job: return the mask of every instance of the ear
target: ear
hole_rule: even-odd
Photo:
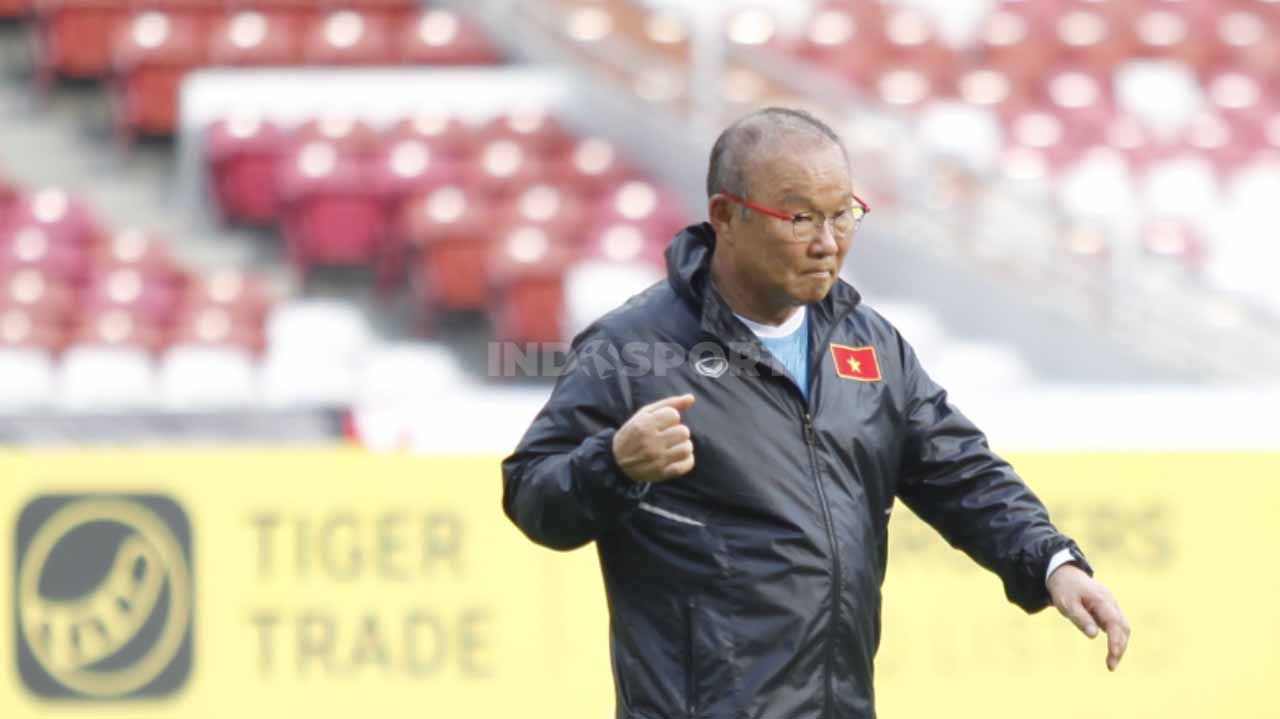
[[[722,194],[715,194],[708,200],[708,213],[709,221],[715,230],[718,241],[732,241],[732,230],[731,221],[737,205]]]

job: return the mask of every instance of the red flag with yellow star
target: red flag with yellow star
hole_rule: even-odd
[[[882,380],[881,374],[874,347],[851,347],[832,343],[831,349],[837,374],[841,377],[847,379],[870,382]]]

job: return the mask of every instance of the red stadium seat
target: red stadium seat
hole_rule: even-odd
[[[491,307],[494,335],[498,340],[516,342],[557,342],[565,335],[563,315],[565,274],[574,254],[566,243],[541,228],[533,226],[517,226],[510,229],[492,249],[488,270],[496,300]]]
[[[423,10],[411,20],[400,24],[397,33],[396,57],[399,61],[409,64],[486,65],[501,62],[501,55],[479,30],[450,11],[441,9]]]
[[[206,134],[206,154],[214,196],[225,218],[231,221],[253,224],[268,224],[276,219],[278,202],[277,189],[278,161],[286,136],[273,124],[254,115],[233,115],[211,125]]]
[[[0,273],[0,309],[21,308],[36,323],[65,329],[77,310],[78,300],[74,287],[67,282],[46,274],[35,268],[24,268],[8,273]]]
[[[80,316],[79,322],[69,335],[67,346],[132,347],[155,353],[163,347],[165,340],[165,331],[149,322],[147,317],[132,312],[127,308],[108,306],[89,308]]]
[[[0,347],[14,347],[40,349],[52,353],[60,351],[63,347],[67,338],[67,331],[59,325],[42,321],[39,317],[24,308],[11,306],[0,310]]]
[[[35,0],[0,0],[0,20],[24,20],[32,16],[35,10]]]
[[[576,194],[569,190],[548,184],[541,183],[530,186],[518,195],[512,197],[497,210],[499,218],[495,226],[501,228],[520,226],[537,226],[553,237],[572,238],[580,230],[586,211]]]
[[[616,221],[601,224],[589,232],[586,240],[581,247],[580,254],[584,259],[597,259],[617,263],[645,262],[658,267],[665,266],[664,250],[671,237],[656,234],[644,227],[627,222]]]
[[[42,81],[47,83],[54,76],[69,78],[104,78],[111,72],[111,53],[113,41],[119,29],[126,24],[132,5],[131,0],[44,0],[37,4],[37,16],[39,45],[37,64]]]
[[[86,276],[89,264],[89,249],[77,243],[62,241],[39,225],[19,224],[0,231],[0,273],[26,268],[36,269],[52,278],[71,283],[79,282]]]
[[[1038,78],[1056,59],[1056,44],[1047,38],[1054,32],[1053,18],[1042,13],[1030,12],[1026,4],[1003,8],[985,17],[979,30],[977,52],[980,62],[990,69],[998,71],[1015,84],[1022,84]]]
[[[631,179],[600,195],[595,212],[595,224],[605,225],[614,222],[625,222],[634,224],[644,229],[646,236],[654,236],[669,239],[677,231],[689,223],[687,216],[671,195],[649,182]]]
[[[370,266],[377,259],[385,241],[389,221],[386,203],[378,191],[376,170],[371,162],[360,157],[342,154],[334,143],[314,139],[286,155],[282,162],[280,186],[282,227],[290,258],[296,268],[304,274],[312,265]]]
[[[338,10],[326,15],[314,24],[304,38],[303,57],[306,64],[344,66],[353,65],[372,65],[391,64],[394,60],[394,49],[389,26],[383,18],[349,10]]]
[[[387,199],[396,214],[406,196],[426,193],[445,185],[458,183],[460,173],[457,162],[446,153],[438,152],[430,141],[412,137],[392,137],[383,146],[377,156],[375,165],[379,192]]]
[[[85,206],[59,187],[47,187],[36,191],[23,193],[11,206],[6,222],[13,227],[36,226],[42,229],[52,243],[69,243],[86,246],[98,241],[102,232]]]
[[[82,299],[82,306],[89,312],[98,312],[113,308],[124,309],[150,326],[165,327],[173,318],[177,294],[169,278],[148,277],[136,269],[126,268],[101,272],[89,278]]]
[[[99,245],[93,258],[96,272],[107,272],[123,269],[133,269],[149,280],[162,281],[176,287],[185,281],[185,274],[175,263],[169,251],[169,246],[163,238],[134,227],[125,227],[113,232],[105,242]]]
[[[417,252],[412,275],[415,290],[429,312],[437,310],[451,311],[478,310],[487,306],[489,294],[485,270],[494,231],[493,215],[484,197],[461,187],[444,187],[417,199],[406,207],[404,217],[404,231]]]
[[[1143,250],[1150,256],[1174,260],[1191,267],[1199,267],[1205,263],[1207,252],[1206,242],[1200,231],[1190,221],[1170,218],[1160,218],[1147,222],[1141,232],[1141,242]]]
[[[390,142],[402,139],[417,139],[426,141],[434,153],[456,159],[469,158],[475,154],[479,146],[479,140],[474,130],[453,115],[436,111],[425,111],[399,121],[390,130],[387,136]]]
[[[421,3],[417,0],[333,0],[330,4],[335,8],[355,10],[364,15],[378,19],[390,26],[396,26],[408,24],[421,9]]]
[[[872,5],[863,3],[853,7],[829,6],[818,11],[810,18],[804,33],[792,43],[791,52],[800,58],[825,68],[837,75],[861,85],[870,83],[872,70],[884,54],[883,16],[859,18],[857,8]]]
[[[240,348],[260,355],[266,346],[261,322],[247,321],[225,308],[215,305],[185,307],[175,322],[168,339],[169,345],[179,345]]]
[[[295,149],[315,141],[319,141],[331,144],[344,156],[351,157],[373,158],[382,150],[383,143],[377,132],[362,120],[343,115],[326,115],[308,121],[296,128],[290,135],[288,145]]]
[[[1135,45],[1131,26],[1111,19],[1103,13],[1086,10],[1071,9],[1056,17],[1054,28],[1060,47],[1059,60],[1069,64],[1089,67],[1099,72],[1109,72],[1120,62],[1134,53]]]
[[[1217,16],[1211,13],[1207,17],[1190,9],[1181,10],[1170,9],[1151,9],[1138,16],[1134,29],[1137,53],[1144,56],[1179,60],[1194,68],[1205,63],[1216,52],[1214,38],[1200,28],[1211,27]]]
[[[118,102],[117,126],[127,136],[136,133],[154,136],[169,136],[176,129],[180,83],[187,72],[207,63],[206,35],[198,21],[188,16],[154,11],[134,15],[127,31],[121,35],[113,54],[115,76],[113,83]]]
[[[885,89],[894,90],[893,85],[898,84],[894,78],[895,71],[908,71],[925,79],[931,92],[943,92],[953,87],[958,64],[955,53],[942,42],[929,16],[915,9],[901,8],[888,12],[884,24],[885,54],[878,69],[872,72],[872,77],[876,83],[876,89],[883,97]],[[909,93],[892,92],[893,97],[902,97]],[[883,88],[887,81],[890,87]]]
[[[269,66],[292,65],[302,61],[295,24],[285,16],[253,11],[243,11],[225,16],[215,27],[210,40],[209,61],[215,65],[244,66]]]
[[[1241,9],[1222,13],[1216,20],[1215,26],[1219,52],[1214,61],[1218,64],[1236,66],[1247,72],[1262,74],[1273,74],[1280,65],[1280,12],[1274,12],[1275,3],[1269,20],[1262,12],[1263,8]]]
[[[573,138],[546,108],[533,107],[505,112],[493,118],[479,129],[478,135],[481,142],[487,144],[502,140],[509,140],[514,142],[524,150],[545,157],[564,152],[573,144]]]
[[[477,155],[465,164],[462,169],[465,185],[497,202],[523,191],[526,187],[542,181],[547,177],[545,161],[524,148],[514,140],[500,139],[485,144]]]
[[[604,191],[630,178],[634,173],[612,143],[598,138],[579,139],[563,156],[548,161],[547,172],[550,181],[585,198],[594,198]]]
[[[206,274],[195,274],[187,284],[181,301],[182,313],[188,314],[208,308],[218,308],[230,314],[234,323],[260,326],[272,302],[271,294],[260,279],[234,270],[223,270]]]

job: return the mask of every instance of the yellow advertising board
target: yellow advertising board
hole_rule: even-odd
[[[498,459],[385,456],[345,450],[308,451],[24,453],[0,454],[0,511],[8,524],[0,554],[0,644],[8,669],[0,683],[0,717],[304,717],[320,719],[477,716],[534,719],[602,719],[613,715],[606,614],[594,550],[559,553],[531,545],[501,512]],[[1104,640],[1088,641],[1053,610],[1029,618],[1005,602],[997,580],[954,551],[904,510],[894,513],[877,692],[883,717],[957,716],[1062,718],[1280,717],[1273,685],[1280,677],[1280,574],[1273,570],[1274,528],[1280,520],[1280,455],[1202,454],[1020,455],[1015,463],[1049,505],[1057,522],[1078,539],[1126,609],[1135,630],[1131,651],[1117,674],[1106,673]]]

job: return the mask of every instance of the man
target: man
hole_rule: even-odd
[[[597,542],[611,616],[611,646],[619,719],[667,719],[681,717],[785,719],[874,717],[873,660],[878,643],[889,515],[898,497],[947,539],[1001,578],[1008,598],[1031,613],[1052,603],[1091,638],[1102,628],[1108,635],[1107,667],[1114,670],[1126,648],[1130,627],[1109,592],[1095,581],[1079,548],[1051,525],[1043,505],[921,368],[909,344],[837,276],[866,206],[853,194],[846,151],[830,128],[803,112],[770,107],[745,117],[723,132],[712,151],[708,180],[710,222],[683,230],[667,249],[668,277],[596,322],[574,341],[575,362],[504,467],[504,511],[533,541],[561,550]]]

